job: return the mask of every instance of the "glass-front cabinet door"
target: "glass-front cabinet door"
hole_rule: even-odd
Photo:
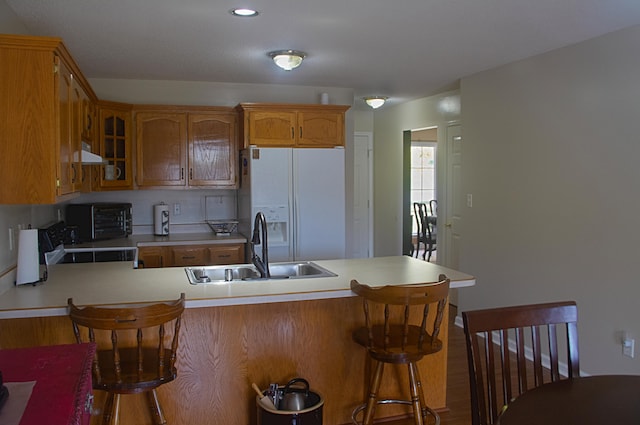
[[[131,145],[132,141],[131,136],[131,113],[130,109],[124,109],[104,107],[100,107],[100,153],[105,163],[98,166],[97,182],[100,189],[128,189],[132,188],[132,150]]]

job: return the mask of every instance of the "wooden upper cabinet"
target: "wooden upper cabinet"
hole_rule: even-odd
[[[296,112],[264,111],[250,111],[247,115],[247,132],[250,136],[250,144],[267,147],[271,146],[278,147],[295,147],[296,137],[295,131],[296,127]]]
[[[215,108],[194,110],[184,107],[161,106],[156,110],[142,108],[135,113],[137,157],[137,185],[144,188],[163,187],[237,188],[237,163],[238,158],[237,137],[237,114],[230,108]]]
[[[299,132],[298,137],[298,145],[302,147],[327,147],[344,146],[344,113],[332,111],[310,111],[308,112],[298,112],[298,119]]]
[[[137,185],[142,186],[184,186],[186,182],[186,164],[187,114],[179,114],[156,112],[138,112],[135,119],[136,131],[137,173]]]
[[[344,115],[349,106],[335,105],[307,105],[243,103],[237,106],[242,118],[241,135],[244,148],[253,145],[268,147],[315,147],[322,148],[329,147],[344,146]]]
[[[0,109],[0,177],[3,183],[0,187],[0,204],[51,204],[68,200],[79,188],[79,164],[73,153],[80,145],[79,134],[74,126],[78,121],[76,105],[77,96],[82,91],[94,102],[96,97],[60,38],[13,35],[1,35],[0,40]]]
[[[72,112],[73,107],[72,94],[72,75],[66,64],[55,57],[57,69],[58,91],[59,144],[59,176],[57,184],[58,188],[57,195],[66,195],[74,192],[75,188],[73,183],[75,170],[73,160],[73,152],[74,144],[72,140],[73,127]]]
[[[202,113],[188,115],[188,139],[189,169],[188,178],[189,186],[235,187],[236,183],[237,139],[237,122],[235,113],[210,114]]]

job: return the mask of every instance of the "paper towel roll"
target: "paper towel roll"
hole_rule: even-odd
[[[40,278],[39,273],[38,231],[37,229],[24,229],[19,232],[17,275],[16,284],[28,284],[38,282]]]
[[[155,235],[161,236],[169,234],[169,206],[163,203],[154,206],[154,231]]]

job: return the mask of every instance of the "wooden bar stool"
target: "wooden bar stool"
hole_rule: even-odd
[[[125,306],[105,306],[101,307],[89,306],[82,308],[75,306],[71,298],[68,299],[69,314],[78,344],[87,341],[98,343],[98,349],[92,365],[93,389],[106,391],[108,393],[103,410],[103,424],[109,424],[112,419],[115,425],[119,420],[119,403],[121,394],[146,393],[152,417],[156,424],[167,424],[157,397],[156,388],[175,379],[177,374],[175,364],[181,318],[184,309],[185,293],[179,299],[171,302],[163,303]],[[131,419],[126,423],[134,423]]]
[[[438,337],[447,302],[450,280],[441,274],[438,282],[373,288],[351,280],[351,290],[362,297],[365,317],[365,326],[354,331],[352,335],[354,341],[366,348],[371,359],[376,361],[375,372],[369,384],[369,393],[367,401],[353,410],[352,419],[354,424],[359,424],[356,418],[360,412],[364,410],[363,425],[370,425],[373,421],[376,405],[395,403],[412,405],[415,424],[423,425],[429,412],[434,418],[436,425],[440,423],[439,415],[432,409],[426,405],[419,373],[416,363],[426,355],[437,353],[442,349],[442,343]],[[385,363],[396,364],[407,364],[409,377],[411,400],[378,400],[378,393],[382,378]],[[436,306],[436,312],[429,317],[429,308],[432,304]],[[424,305],[422,309],[411,307]]]

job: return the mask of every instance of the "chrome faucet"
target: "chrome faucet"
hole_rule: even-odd
[[[260,274],[260,278],[269,278],[271,277],[269,269],[267,239],[267,224],[265,216],[262,212],[258,212],[255,217],[253,233],[251,243],[252,262]],[[256,254],[255,249],[255,245],[262,245],[261,257]]]

